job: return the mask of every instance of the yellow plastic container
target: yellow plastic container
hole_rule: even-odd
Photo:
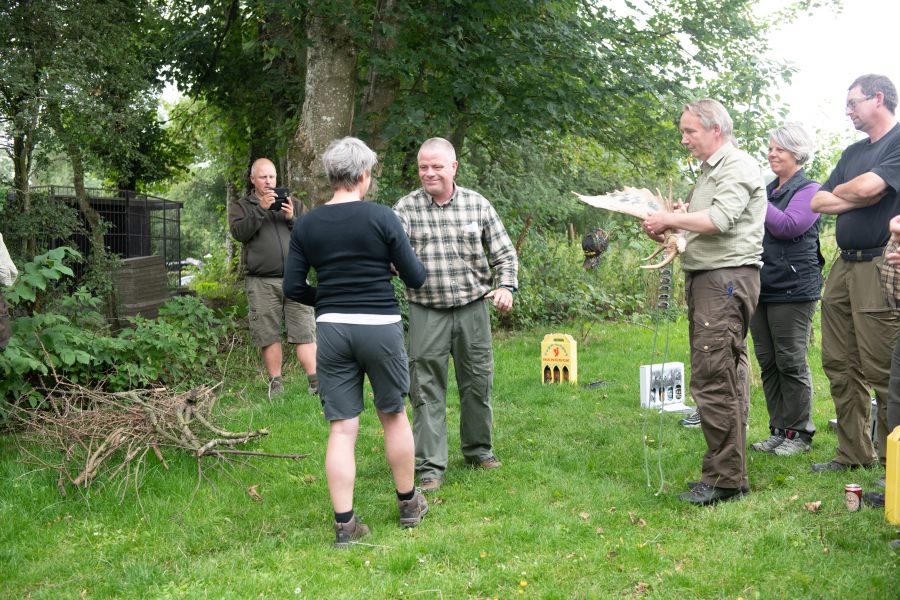
[[[577,384],[577,343],[571,335],[555,333],[545,335],[541,344],[541,377],[542,383],[564,383]]]
[[[885,487],[885,516],[888,522],[896,525],[900,525],[900,425],[894,429],[894,430],[887,438],[886,472]]]

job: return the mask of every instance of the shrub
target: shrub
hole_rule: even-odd
[[[0,355],[0,395],[8,402],[26,402],[35,407],[43,397],[39,390],[49,381],[63,379],[83,385],[98,386],[110,391],[162,385],[173,387],[193,385],[204,379],[208,369],[219,354],[218,347],[225,334],[223,323],[198,298],[186,296],[173,298],[160,308],[158,319],[134,318],[134,327],[114,334],[98,311],[101,301],[83,289],[48,305],[46,311],[32,310],[41,304],[42,293],[49,292],[50,284],[72,273],[62,262],[62,256],[75,257],[77,252],[60,247],[23,266],[23,275],[5,296],[15,310],[10,344]],[[8,405],[4,402],[0,407],[0,421],[5,418]]]

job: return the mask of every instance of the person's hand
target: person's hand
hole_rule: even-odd
[[[264,191],[262,195],[259,195],[259,191],[257,191],[257,196],[259,200],[259,204],[262,209],[268,210],[274,201],[276,197],[274,189],[269,188]]]
[[[399,276],[399,273],[395,265],[391,262],[390,264],[389,262],[389,267],[390,271],[393,276]]]
[[[900,266],[900,248],[886,253],[884,257],[884,262],[892,267],[896,267]]]
[[[485,299],[490,299],[495,307],[502,312],[507,312],[512,308],[513,302],[513,294],[509,289],[501,287],[491,291],[484,296]]]
[[[891,241],[900,242],[900,214],[892,218],[889,223],[889,230],[891,234]]]
[[[292,197],[289,196],[287,200],[282,203],[281,211],[284,216],[286,220],[291,221],[294,219],[294,205]]]
[[[677,213],[684,214],[688,212],[689,203],[685,203],[681,201],[676,201],[673,206],[673,213]]]
[[[659,211],[650,214],[642,223],[642,227],[646,234],[652,239],[657,242],[662,242],[664,238],[664,233],[672,227],[668,222],[671,213],[663,211]]]

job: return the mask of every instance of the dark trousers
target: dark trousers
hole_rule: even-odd
[[[749,483],[746,468],[746,429],[749,395],[749,364],[746,341],[749,323],[758,300],[760,284],[759,271],[754,265],[685,273],[685,291],[687,300],[691,349],[691,373],[690,392],[700,411],[701,425],[708,448],[704,456],[701,480],[706,484],[733,489]]]
[[[896,427],[900,426],[900,336],[894,346],[891,365],[887,407],[887,430],[889,435]]]
[[[769,417],[770,430],[774,433],[778,430],[785,434],[793,431],[806,441],[810,441],[816,430],[811,417],[812,397],[812,380],[807,358],[808,340],[817,301],[789,303],[759,303],[750,322],[750,328],[754,343],[754,351],[761,370],[761,376]]]

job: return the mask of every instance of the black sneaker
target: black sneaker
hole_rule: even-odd
[[[688,481],[687,486],[689,490],[693,490],[705,484],[699,481]],[[741,485],[740,490],[741,494],[746,495],[750,494],[750,490],[749,486]]]
[[[699,409],[696,409],[692,414],[685,418],[680,420],[679,423],[682,426],[688,428],[696,428],[700,427],[701,423]]]
[[[862,498],[865,505],[875,508],[884,508],[885,504],[885,495],[881,493],[873,492],[865,492]]]
[[[723,488],[715,486],[711,486],[701,482],[701,483],[689,491],[679,495],[679,499],[688,502],[692,504],[705,506],[728,500],[741,498],[745,495],[740,488]]]

